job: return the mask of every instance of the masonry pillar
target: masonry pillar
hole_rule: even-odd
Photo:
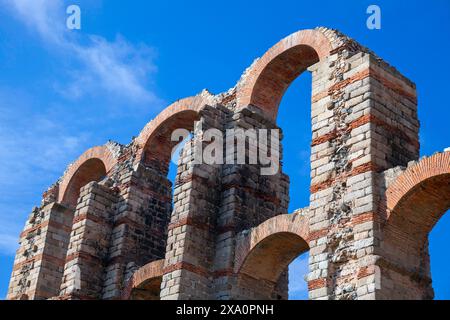
[[[450,208],[450,154],[448,150],[419,160],[410,162],[407,167],[401,166],[384,171],[386,187],[386,201],[388,218],[383,228],[383,239],[380,249],[381,258],[378,262],[379,274],[379,289],[377,293],[377,299],[431,300],[434,296],[429,250],[429,234],[441,218]]]
[[[172,206],[171,201],[172,185],[167,176],[167,172],[138,164],[134,169],[129,163],[123,162],[118,172],[117,187],[119,191],[117,208],[113,220],[113,227],[108,255],[108,264],[106,268],[105,285],[103,291],[103,299],[119,299],[128,276],[132,270],[143,266],[153,261],[164,259],[166,244],[168,223]],[[127,154],[126,161],[133,161],[132,157]]]
[[[227,136],[227,148],[231,144],[235,145],[233,155],[227,155],[227,161],[231,161],[230,164],[225,164],[222,171],[222,190],[217,220],[217,235],[215,245],[214,272],[215,299],[227,300],[232,299],[287,299],[287,272],[281,276],[279,284],[273,283],[266,283],[247,274],[235,274],[234,270],[236,237],[240,232],[254,227],[276,215],[287,213],[289,201],[289,177],[282,173],[281,162],[281,142],[276,146],[271,143],[272,130],[276,131],[276,139],[280,142],[282,138],[281,130],[271,121],[265,118],[258,109],[249,106],[235,112],[227,123],[227,129],[235,130],[235,136]],[[263,165],[249,162],[252,157],[257,157],[262,150],[258,150],[258,142],[262,145],[266,138],[267,156],[269,151],[280,156],[275,160],[277,169],[273,174],[264,175],[261,171]],[[238,164],[238,157],[237,152],[239,144],[245,144],[245,164]],[[257,129],[265,129],[268,131],[261,131]]]
[[[7,299],[13,300],[20,299],[34,300],[47,299],[58,295],[63,273],[65,257],[69,239],[73,216],[73,211],[57,203],[53,202],[44,205],[39,208],[35,208],[31,214],[20,237],[20,247],[17,252],[15,260],[7,297]]]
[[[417,119],[415,86],[391,67],[355,43],[337,49],[325,60],[310,68],[313,75],[312,122],[313,137],[311,153],[310,254],[310,270],[308,281],[311,299],[376,299],[376,276],[377,262],[380,258],[380,224],[383,219],[382,185],[381,171],[396,165],[405,165],[408,161],[418,157],[418,123]]]
[[[111,223],[114,206],[117,200],[115,193],[106,186],[95,182],[91,182],[81,189],[77,207],[73,223],[71,235],[64,268],[64,272],[60,295],[64,299],[84,300],[85,299],[101,299],[105,273],[105,266],[110,240],[112,225]]]
[[[222,133],[226,110],[219,106],[211,107],[206,105],[200,112],[200,121],[196,123],[193,140],[187,143],[180,158],[174,193],[174,208],[169,226],[167,246],[164,269],[164,274],[161,286],[161,300],[177,300],[213,299],[213,268],[215,229],[220,193],[221,164],[195,163],[196,155],[200,154],[209,143],[203,142],[203,135],[205,130],[212,128]]]

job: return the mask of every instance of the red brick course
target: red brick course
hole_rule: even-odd
[[[111,152],[106,146],[98,146],[88,150],[79,157],[68,169],[59,186],[58,203],[68,203],[73,207],[76,203],[79,189],[87,183],[93,181],[98,181],[98,179],[110,172],[112,168],[116,165],[117,160]]]
[[[129,300],[133,289],[138,287],[145,282],[151,279],[155,278],[162,277],[164,273],[163,270],[164,260],[158,260],[150,263],[138,269],[127,282],[123,291],[121,299],[125,300]]]
[[[423,182],[433,177],[450,174],[450,152],[446,152],[431,156],[422,160],[418,163],[409,168],[392,183],[386,191],[386,198],[388,214],[388,219],[402,200]]]
[[[328,56],[333,48],[329,39],[321,32],[317,30],[303,30],[289,36],[279,42],[264,54],[248,72],[242,80],[242,85],[238,86],[237,97],[237,101],[238,107],[244,107],[249,105],[253,105],[262,109],[270,118],[275,119],[278,111],[278,106],[282,96],[289,85],[294,79],[310,65]],[[285,67],[291,64],[297,68],[292,69]],[[277,81],[273,80],[277,77]]]

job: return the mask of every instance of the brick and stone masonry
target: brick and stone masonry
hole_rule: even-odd
[[[44,195],[40,206],[33,209],[22,232],[8,291],[8,299],[277,299],[287,299],[288,282],[287,267],[300,254],[309,251],[309,272],[307,279],[310,299],[433,299],[433,292],[428,249],[428,234],[439,219],[450,207],[450,154],[448,150],[419,160],[419,126],[415,85],[372,52],[337,31],[321,27],[297,32],[280,41],[246,70],[235,87],[222,94],[214,95],[205,90],[198,95],[175,102],[154,118],[130,144],[122,145],[112,142],[86,151]],[[198,146],[195,140],[209,128],[224,132],[231,129],[277,129],[277,111],[285,90],[304,71],[312,72],[312,118],[310,206],[288,214],[289,196],[289,177],[283,173],[280,147],[279,171],[274,175],[260,175],[261,164],[199,164],[194,161]],[[181,154],[174,187],[167,177],[172,148],[171,133],[180,127],[195,133]],[[248,158],[254,146],[250,140],[246,147]]]

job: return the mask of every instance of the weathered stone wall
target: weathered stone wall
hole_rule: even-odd
[[[406,80],[387,64],[380,62],[378,58],[357,46],[357,45],[343,47],[323,61],[310,68],[313,74],[312,123],[313,136],[311,155],[311,232],[317,236],[311,244],[311,265],[309,284],[311,298],[370,299],[375,297],[375,285],[373,277],[367,277],[362,270],[372,267],[376,259],[375,252],[380,243],[379,224],[382,214],[379,173],[386,168],[405,163],[418,157],[418,125],[415,107],[415,86]]]
[[[103,299],[117,299],[121,294],[125,280],[125,276],[130,268],[143,266],[150,262],[164,258],[167,235],[167,227],[172,206],[171,201],[171,184],[167,177],[150,167],[139,165],[135,171],[127,167],[121,170],[119,176],[119,196],[113,220],[113,226],[110,245],[108,251],[105,281],[103,291]]]
[[[247,164],[225,164],[222,170],[222,192],[219,213],[217,218],[218,224],[215,261],[215,299],[240,299],[244,297],[262,295],[264,291],[258,289],[261,280],[246,276],[245,286],[241,278],[233,273],[235,253],[235,237],[241,231],[258,226],[262,222],[277,215],[286,213],[289,202],[289,178],[282,173],[281,157],[278,164],[280,169],[276,175],[261,175],[261,165]],[[248,163],[256,147],[257,140],[245,137],[242,130],[251,129],[278,129],[275,124],[261,115],[258,111],[251,107],[236,110],[227,124],[227,129],[234,129],[237,136],[234,154],[230,155],[228,160],[237,160],[237,150],[239,141],[247,141],[246,148],[246,163]],[[274,284],[269,282],[266,287],[272,288]],[[270,148],[270,140],[267,139],[268,151]],[[286,297],[287,291],[280,294]],[[265,132],[259,133],[255,130],[256,134],[266,134]],[[272,294],[266,294],[266,298]]]
[[[112,213],[116,200],[116,195],[107,188],[95,182],[92,182],[81,189],[78,203],[73,222],[71,235],[65,261],[64,271],[60,294],[62,297],[70,299],[100,299],[104,282],[104,269],[110,243],[112,227]]]
[[[427,237],[434,225],[450,206],[450,151],[416,162],[419,153],[416,86],[370,51],[335,30],[319,28],[295,33],[282,40],[248,68],[234,88],[215,96],[205,90],[197,96],[176,101],[147,125],[127,147],[113,142],[87,150],[44,195],[41,206],[34,209],[21,235],[7,299],[286,299],[288,295],[288,264],[299,255],[309,250],[308,288],[310,299],[428,299],[433,297],[431,282]],[[310,206],[288,216],[289,194],[289,178],[282,169],[282,133],[276,121],[279,104],[285,91],[295,78],[308,69],[312,74],[312,122]],[[278,171],[271,175],[260,174],[265,165],[253,163],[263,133],[257,129],[279,129],[277,155]],[[193,138],[186,144],[180,157],[174,189],[167,177],[172,150],[177,142],[170,139],[174,129],[190,130]],[[198,154],[208,148],[213,140],[208,134],[208,128],[223,138],[225,163],[198,163]],[[239,141],[244,143],[245,164],[237,164]],[[227,139],[225,134],[234,129],[235,136]],[[275,146],[270,138],[262,145]],[[236,146],[228,155],[230,145]]]
[[[8,298],[21,299],[47,299],[59,294],[59,289],[62,279],[64,263],[69,242],[69,237],[73,216],[73,211],[57,203],[51,203],[39,208],[34,208],[30,216],[20,237],[20,247],[17,252],[14,266],[10,282],[10,289],[8,293]]]
[[[434,295],[430,270],[430,259],[428,249],[428,235],[436,223],[450,209],[450,155],[448,151],[424,158],[419,161],[411,161],[408,166],[389,169],[384,172],[385,182],[386,209],[387,218],[382,230],[382,239],[380,247],[380,258],[377,264],[381,272],[380,277],[381,285],[377,294],[378,299],[432,299]]]
[[[174,193],[174,210],[170,221],[163,279],[161,287],[161,299],[211,299],[213,292],[211,275],[214,253],[214,247],[216,223],[221,186],[220,184],[221,178],[220,174],[221,166],[217,164],[195,163],[195,157],[207,144],[201,140],[194,140],[203,136],[203,131],[212,128],[220,130],[226,117],[226,113],[218,104],[216,107],[206,106],[200,113],[201,118],[194,129],[194,139],[188,142],[180,158]]]

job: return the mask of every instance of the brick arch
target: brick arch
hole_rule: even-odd
[[[269,219],[252,230],[238,241],[235,260],[234,272],[248,275],[254,278],[266,280],[275,283],[279,278],[282,273],[295,258],[301,254],[309,250],[309,220],[307,215],[294,214],[280,215]]]
[[[64,204],[74,207],[77,201],[80,189],[89,182],[98,181],[110,172],[117,162],[117,160],[107,146],[98,146],[90,149],[85,152],[69,167],[62,180],[59,186],[58,198],[58,202]]]
[[[182,99],[174,103],[165,109],[156,117],[145,126],[135,141],[138,151],[137,158],[137,162],[155,166],[163,172],[167,171],[168,164],[170,160],[172,148],[177,144],[170,141],[173,130],[181,128],[189,130],[193,129],[194,123],[199,117],[199,112],[202,107],[212,101],[212,96],[208,93],[203,93],[199,95]]]
[[[164,260],[158,260],[147,264],[136,271],[128,281],[122,293],[122,299],[125,300],[134,299],[145,300],[149,299],[151,300],[155,300],[159,299],[159,294],[163,273]],[[136,291],[141,290],[145,292],[141,294],[132,291]]]
[[[388,188],[386,192],[387,212],[387,219],[383,229],[383,240],[381,244],[382,253],[389,263],[383,267],[381,283],[395,280],[396,288],[385,295],[395,299],[432,299],[434,295],[431,274],[428,237],[430,232],[439,220],[450,208],[450,152],[444,152],[424,159],[404,171]]]
[[[272,119],[276,119],[279,104],[285,92],[291,83],[303,72],[310,66],[328,56],[333,49],[332,41],[319,29],[314,30],[303,30],[292,34],[279,42],[265,53],[262,58],[256,61],[252,67],[245,73],[238,86],[237,97],[237,104],[241,107],[252,105],[260,108]]]
[[[416,164],[405,170],[388,188],[386,192],[387,216],[387,220],[393,219],[393,215],[399,212],[402,207],[415,207],[416,202],[426,201],[431,209],[438,209],[442,207],[439,211],[447,209],[450,204],[450,192],[444,192],[449,191],[450,185],[450,152],[443,152],[423,159]]]

